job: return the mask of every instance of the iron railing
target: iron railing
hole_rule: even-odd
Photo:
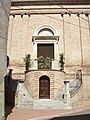
[[[78,70],[76,74],[76,79],[71,82],[70,81],[69,88],[70,97],[73,97],[73,94],[74,96],[77,91],[82,85],[82,71],[80,70]]]

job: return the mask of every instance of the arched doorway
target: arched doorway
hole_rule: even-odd
[[[39,98],[44,99],[49,99],[50,97],[50,80],[48,76],[44,75],[40,77],[39,82]]]

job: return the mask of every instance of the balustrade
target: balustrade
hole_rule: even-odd
[[[71,97],[75,94],[77,90],[81,87],[82,83],[82,71],[80,70],[78,70],[76,74],[76,79],[71,82],[70,81],[69,87],[70,91],[69,89],[70,95]]]
[[[49,62],[48,63],[44,63],[42,64],[43,66],[40,68],[39,64],[41,64],[38,62],[38,59],[33,59],[31,60],[31,67],[30,67],[30,70],[37,70],[37,69],[51,69],[51,70],[59,70],[59,60],[56,59],[53,59],[51,60],[51,63]],[[48,64],[45,66],[45,64]],[[49,65],[50,64],[50,65]]]

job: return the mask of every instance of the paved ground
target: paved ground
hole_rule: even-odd
[[[82,110],[89,111],[90,109],[90,101],[85,102],[87,103],[82,104],[72,108],[73,109],[33,109],[35,110],[31,109],[21,109],[13,108],[12,110],[12,108],[8,106],[7,109],[7,120],[81,120],[90,120],[90,117],[90,115],[88,114],[89,115],[87,118],[86,116],[87,115],[78,115],[76,118],[75,116],[75,114],[73,117],[71,116],[65,117],[61,117],[59,116],[64,116],[69,114],[73,115],[72,114],[76,112],[81,112]],[[83,116],[83,117],[84,119],[79,119],[81,118],[79,117],[83,118],[81,117]],[[75,118],[76,119],[72,118],[74,117],[75,117]],[[87,119],[86,119],[84,117],[86,117]],[[89,117],[89,119],[88,118],[88,117]]]

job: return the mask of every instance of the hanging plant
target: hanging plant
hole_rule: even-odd
[[[60,56],[59,60],[60,65],[62,72],[64,69],[64,63],[65,65],[64,59],[65,61],[64,54],[62,53],[58,55]]]
[[[30,60],[31,56],[30,54],[26,54],[25,59],[24,57],[25,66],[25,70],[28,71],[30,67],[31,58]]]

